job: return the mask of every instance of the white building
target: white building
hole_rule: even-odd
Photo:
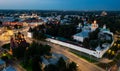
[[[95,20],[90,26],[90,24],[86,24],[85,22],[83,29],[82,27],[82,32],[78,33],[74,35],[73,34],[73,39],[74,39],[78,41],[83,42],[84,38],[87,38],[89,36],[89,32],[95,31],[98,27],[98,25]],[[79,25],[81,24],[77,25],[80,27]],[[77,26],[77,28],[78,28],[78,27]]]
[[[28,32],[27,35],[27,37],[32,38],[33,36],[34,35],[30,32]]]
[[[30,27],[27,33],[27,37],[32,38],[33,37],[32,28]]]
[[[91,32],[89,30],[85,30],[81,32],[74,35],[73,34],[73,39],[77,40],[78,41],[83,42],[84,38],[87,38],[88,37],[88,33]]]

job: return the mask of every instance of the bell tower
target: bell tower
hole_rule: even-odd
[[[91,31],[93,31],[97,29],[98,27],[97,21],[95,19],[91,26]]]

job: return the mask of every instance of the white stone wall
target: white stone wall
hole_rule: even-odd
[[[115,43],[114,42],[113,40],[112,44],[107,47],[105,47],[107,48],[102,51],[98,53],[100,53],[100,56],[99,57],[101,58],[107,50],[111,47],[113,47],[111,46]]]
[[[85,37],[82,37],[74,35],[73,38],[74,39],[78,41],[83,42],[84,38]]]
[[[78,51],[83,52],[96,57],[99,58],[101,58],[105,52],[110,48],[108,46],[106,50],[105,48],[103,51],[95,51],[91,50],[81,47],[79,47],[79,46],[68,43],[57,40],[49,38],[45,39],[50,42],[64,46]],[[111,45],[114,43],[113,41]]]

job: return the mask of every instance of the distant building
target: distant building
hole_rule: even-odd
[[[5,22],[9,22],[7,21],[11,22],[14,21],[14,17],[0,17],[0,21]]]
[[[101,16],[106,16],[107,14],[106,10],[105,12],[104,10],[101,14]]]
[[[29,15],[25,14],[23,14],[20,16],[18,17],[24,19],[31,18],[38,18],[40,17],[36,14]]]
[[[24,23],[22,24],[32,26],[40,25],[44,24],[44,21],[42,19],[30,18],[32,19],[27,19],[23,21]]]
[[[6,26],[13,26],[18,25],[19,26],[23,26],[23,22],[3,22],[3,24],[1,25]]]

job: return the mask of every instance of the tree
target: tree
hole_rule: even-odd
[[[98,41],[96,40],[92,40],[88,43],[90,43],[90,47],[95,48],[98,46]]]
[[[71,25],[61,25],[58,30],[58,36],[63,37],[68,39],[72,38],[70,37],[73,36],[76,32],[76,28],[74,24],[69,24]]]
[[[25,54],[26,48],[24,47],[17,47],[13,49],[13,56],[14,56],[19,59],[23,58]]]
[[[6,62],[8,61],[8,57],[7,56],[3,56],[0,58]]]
[[[83,46],[86,48],[90,47],[89,46],[89,42],[90,42],[89,38],[84,38],[83,42]]]
[[[33,56],[32,63],[32,71],[42,71],[41,66],[40,57],[39,56],[35,56],[34,58]]]
[[[0,21],[0,26],[2,26],[2,21]]]
[[[100,31],[100,29],[98,28],[94,31],[89,33],[89,39],[92,40],[96,40],[98,38],[98,34]]]
[[[68,71],[77,71],[77,66],[75,62],[71,62],[68,66]]]
[[[3,45],[2,48],[7,49],[9,50],[10,48],[10,43]]]
[[[38,31],[34,31],[33,34],[33,38],[37,39],[42,40],[46,39],[46,37],[44,33]]]
[[[66,69],[66,63],[62,57],[58,60],[58,63],[57,63],[59,71],[66,71],[67,67]]]
[[[29,56],[33,56],[31,57],[38,55],[39,56],[46,55],[50,55],[51,47],[47,45],[37,44],[39,43],[33,42],[30,46],[27,51]]]
[[[39,43],[33,42],[30,46],[27,51],[29,56],[34,57],[36,55],[37,55],[41,56],[43,53],[44,52],[40,50],[43,50],[41,49],[42,45],[37,44]]]
[[[44,68],[44,71],[59,71],[56,65],[50,64],[48,65]]]
[[[44,50],[44,54],[48,55],[52,55],[50,54],[51,48],[49,45],[45,45],[43,46]]]

